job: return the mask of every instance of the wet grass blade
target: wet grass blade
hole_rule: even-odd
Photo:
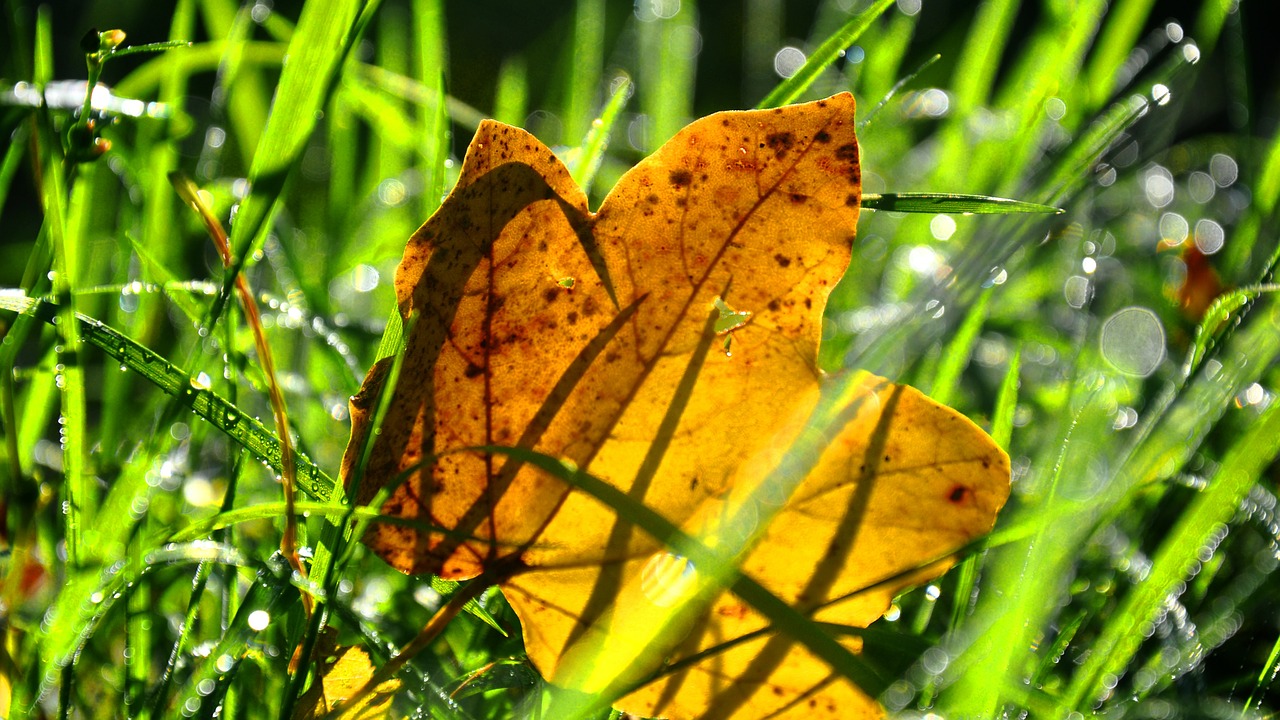
[[[1065,694],[1066,707],[1084,711],[1109,690],[1104,684],[1108,677],[1116,677],[1128,667],[1147,633],[1142,630],[1145,624],[1153,623],[1166,601],[1193,572],[1193,568],[1205,561],[1204,550],[1211,552],[1221,539],[1226,527],[1253,486],[1280,451],[1280,403],[1273,403],[1228,450],[1217,472],[1202,492],[1189,505],[1153,557],[1149,575],[1121,600],[1119,607],[1111,615],[1100,636],[1091,643],[1091,651],[1074,674]]]
[[[94,319],[79,314],[76,319],[79,330],[84,341],[99,348],[120,364],[134,371],[168,395],[178,398],[194,412],[220,430],[252,455],[278,473],[283,472],[279,440],[258,421],[204,386],[189,375],[156,353]],[[314,499],[325,501],[342,492],[340,487],[305,455],[297,454],[295,458],[299,489]],[[0,295],[0,309],[33,314],[50,322],[58,307],[24,296]]]
[[[1064,210],[1048,205],[991,196],[947,193],[885,193],[881,194],[863,194],[862,199],[862,208],[895,212],[922,213],[989,214],[1039,213],[1048,214],[1061,214]]]

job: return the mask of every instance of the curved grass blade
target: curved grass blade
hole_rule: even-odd
[[[947,193],[895,193],[869,194],[862,195],[862,208],[909,213],[996,214],[1032,213],[1059,214],[1065,212],[1062,208],[1006,198],[978,195]]]
[[[1194,342],[1183,367],[1184,376],[1188,377],[1196,370],[1210,348],[1216,341],[1231,315],[1245,306],[1253,299],[1262,294],[1280,291],[1280,284],[1263,284],[1231,290],[1217,297],[1206,311],[1197,328]]]
[[[777,85],[755,108],[762,109],[777,107],[791,103],[810,87],[824,69],[838,58],[840,53],[856,41],[871,25],[874,21],[894,4],[894,0],[877,0],[877,2],[858,16],[852,18],[818,47],[807,59],[804,65],[793,75]]]
[[[283,472],[279,439],[258,421],[212,391],[158,354],[100,322],[82,314],[76,314],[81,340],[97,347],[129,369],[133,370],[167,394],[179,398],[197,415],[208,421],[276,473]],[[327,502],[341,494],[341,488],[305,455],[295,454],[294,458],[299,489],[316,501]],[[0,309],[36,316],[50,323],[57,314],[57,306],[23,295],[25,294],[0,294]]]

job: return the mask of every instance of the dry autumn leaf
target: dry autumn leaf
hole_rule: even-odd
[[[621,700],[620,708],[663,717],[874,717],[879,706],[787,637],[768,632],[766,619],[728,592],[707,600],[709,612],[675,646],[632,649],[637,629],[678,599],[691,567],[601,503],[528,464],[464,448],[513,445],[571,461],[700,537],[714,541],[717,523],[754,507],[752,496],[818,404],[824,386],[815,365],[825,298],[848,265],[858,215],[860,184],[853,98],[845,93],[823,101],[766,111],[718,113],[691,124],[623,177],[595,214],[554,154],[528,133],[494,122],[483,122],[467,153],[456,189],[410,240],[395,280],[401,313],[411,324],[401,373],[355,497],[361,503],[402,478],[382,510],[417,524],[374,524],[364,542],[404,572],[463,579],[485,571],[498,578],[522,621],[529,657],[551,681],[590,691],[608,684],[596,676],[624,667],[642,679],[667,655],[677,660],[763,629],[754,639],[689,664]],[[741,568],[776,595],[822,621],[864,628],[905,584],[942,573],[947,555],[989,529],[1008,492],[1008,459],[972,422],[910,389],[865,375],[811,472],[780,492],[786,505],[760,514],[759,541]],[[352,404],[353,431],[343,474],[351,482],[391,365],[389,358],[375,365]],[[731,353],[706,350],[716,320],[732,337]]]

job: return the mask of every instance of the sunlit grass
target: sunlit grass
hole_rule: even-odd
[[[932,589],[905,594],[867,642],[866,660],[896,678],[881,698],[893,712],[975,717],[1122,714],[1139,717],[1266,716],[1275,710],[1277,520],[1274,475],[1280,317],[1272,277],[1280,191],[1280,136],[1258,89],[1239,98],[1253,123],[1200,132],[1193,89],[1211,69],[1239,87],[1253,72],[1237,54],[1255,6],[1206,1],[1179,19],[1148,2],[1024,3],[994,0],[934,27],[931,3],[827,1],[796,40],[775,19],[795,15],[778,0],[749,1],[743,68],[769,71],[785,45],[816,61],[787,80],[703,75],[729,31],[706,2],[646,3],[624,13],[600,0],[577,0],[544,41],[505,53],[489,88],[461,88],[450,59],[450,16],[441,0],[310,0],[300,18],[229,0],[179,0],[166,20],[169,40],[195,43],[139,63],[108,62],[103,78],[119,97],[161,102],[172,118],[121,116],[98,127],[113,148],[91,163],[64,161],[67,108],[0,107],[8,144],[0,161],[0,286],[57,303],[41,317],[15,298],[0,315],[0,491],[4,500],[0,713],[15,717],[211,717],[292,717],[308,678],[287,672],[294,649],[331,641],[321,619],[383,666],[456,587],[392,572],[341,531],[349,510],[333,486],[347,437],[347,400],[372,360],[397,350],[391,283],[405,238],[441,203],[475,123],[490,114],[540,133],[602,197],[620,174],[708,106],[709,86],[745,87],[738,108],[854,91],[867,124],[860,132],[865,193],[979,193],[1059,206],[1063,216],[864,213],[851,269],[828,309],[822,362],[829,371],[863,368],[912,383],[985,425],[1014,458],[1014,495],[993,536]],[[544,688],[524,660],[516,621],[498,593],[487,591],[404,669],[401,707],[428,717],[505,717],[537,707]],[[297,588],[275,553],[283,529],[277,446],[262,362],[199,219],[171,189],[172,170],[190,175],[231,229],[232,249],[259,301],[302,462],[300,538],[311,576]],[[83,76],[58,63],[80,50],[58,45],[68,17],[10,10],[5,86]],[[306,617],[298,590],[323,597],[322,612]]]

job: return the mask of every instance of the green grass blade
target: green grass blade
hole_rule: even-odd
[[[882,110],[900,91],[914,80],[921,73],[942,58],[941,54],[935,54],[921,64],[909,74],[898,80],[869,112],[865,113],[862,118],[858,121],[857,130],[859,134],[869,127]]]
[[[1017,404],[1022,351],[1020,347],[1014,350],[1010,357],[1008,367],[999,389],[992,415],[991,437],[1002,448],[1009,450],[1014,423],[1014,416]]]
[[[1184,375],[1189,376],[1197,369],[1207,353],[1217,341],[1232,314],[1242,309],[1253,299],[1264,293],[1272,293],[1280,291],[1280,285],[1268,284],[1230,290],[1217,297],[1206,311],[1197,326],[1194,341],[1183,366]]]
[[[504,59],[499,69],[495,97],[493,116],[498,121],[517,126],[523,125],[528,115],[529,94],[527,65],[523,56],[516,55]]]
[[[1280,203],[1280,129],[1278,129],[1264,148],[1255,150],[1262,160],[1255,171],[1254,199],[1243,222],[1239,226],[1231,242],[1225,247],[1226,257],[1223,264],[1229,276],[1249,276],[1250,263],[1260,261],[1259,251],[1266,248],[1267,242],[1259,242],[1266,237],[1267,224],[1274,221],[1277,208]],[[1277,265],[1280,261],[1280,244],[1272,248],[1270,256],[1262,266],[1265,280],[1271,280]]]
[[[1036,203],[990,196],[944,193],[886,193],[882,194],[863,194],[861,207],[876,210],[916,213],[996,214],[1033,213],[1060,214],[1064,211],[1060,208]]]
[[[980,295],[978,300],[969,310],[960,326],[944,349],[929,392],[930,397],[943,405],[952,405],[952,399],[959,385],[962,373],[968,365],[979,334],[987,317],[988,309],[994,289],[989,288]]]
[[[630,80],[621,79],[597,121],[593,123],[582,144],[568,164],[572,177],[585,192],[589,192],[592,183],[603,159],[613,128],[631,92]]]
[[[649,152],[655,150],[688,123],[692,114],[696,42],[697,10],[695,0],[682,0],[677,13],[670,17],[649,17],[639,24],[639,67],[636,84],[642,111],[648,118],[644,149]],[[648,5],[641,5],[643,12],[653,12]]]
[[[224,39],[190,45],[177,52],[145,62],[115,85],[116,94],[127,97],[144,97],[156,93],[170,75],[175,73],[181,76],[216,70],[232,44]],[[240,63],[245,67],[260,68],[278,67],[282,64],[288,47],[283,43],[264,41],[248,41],[237,49]]]
[[[330,94],[341,63],[355,39],[356,21],[361,4],[356,0],[315,0],[305,4],[287,53],[288,61],[284,67],[262,138],[256,149],[250,173],[251,190],[237,213],[230,240],[234,252],[242,264],[258,241],[271,210],[283,189],[287,177],[301,159],[302,153]]]
[[[1084,73],[1085,80],[1080,87],[1091,90],[1091,107],[1095,108],[1103,106],[1119,88],[1117,83],[1124,75],[1121,71],[1141,32],[1154,4],[1154,0],[1120,0],[1111,4],[1104,27],[1097,40],[1092,57]]]
[[[803,66],[793,75],[780,83],[757,105],[757,109],[773,108],[792,103],[813,84],[822,71],[838,58],[841,52],[856,42],[875,21],[894,4],[894,0],[877,0],[874,4],[859,15],[852,18],[810,54]]]
[[[1266,690],[1280,673],[1280,637],[1273,645],[1266,662],[1259,674],[1255,686],[1245,704],[1244,713],[1248,713],[1250,709],[1257,705],[1258,695]]]
[[[605,27],[606,5],[605,0],[576,0],[575,4],[572,43],[570,47],[569,70],[563,74],[566,84],[566,97],[562,115],[564,126],[564,137],[567,142],[572,142],[587,135],[592,127],[593,114],[601,81],[601,73],[605,58]]]

